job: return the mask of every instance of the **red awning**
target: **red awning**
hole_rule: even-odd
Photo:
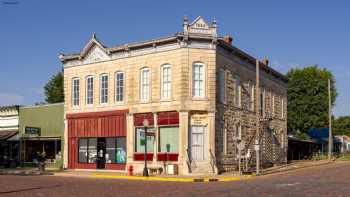
[[[7,140],[7,139],[12,137],[16,135],[18,132],[19,131],[4,130],[6,131],[0,131],[0,140]]]

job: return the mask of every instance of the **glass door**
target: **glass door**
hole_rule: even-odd
[[[106,160],[105,156],[106,150],[106,139],[104,138],[98,138],[97,141],[97,162],[96,160],[97,165],[97,169],[104,169],[105,167]]]

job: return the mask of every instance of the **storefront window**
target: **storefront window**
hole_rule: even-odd
[[[87,161],[87,153],[88,155],[87,142],[89,140],[85,139],[80,139],[79,142],[79,162],[82,163],[86,163]]]
[[[160,128],[159,129],[159,152],[165,152],[174,153],[178,153],[179,145],[179,128],[177,127],[162,127]]]
[[[126,138],[124,137],[120,137],[116,138],[106,138],[106,163],[115,163],[122,164],[126,163]]]
[[[135,137],[136,137],[135,142],[135,152],[140,153],[144,153],[145,139],[145,133],[144,128],[136,128],[136,132]],[[147,152],[149,153],[153,153],[154,149],[155,133],[155,129],[153,128],[148,128],[147,131],[148,136],[147,137]]]
[[[88,141],[88,163],[96,163],[97,149],[97,139],[95,138],[89,138]]]
[[[97,139],[95,138],[81,138],[83,139],[79,139],[79,163],[94,163],[96,162],[97,148]]]

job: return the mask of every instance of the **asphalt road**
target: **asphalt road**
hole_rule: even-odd
[[[267,175],[253,178],[249,180],[230,182],[187,183],[167,182],[141,181],[134,181],[110,179],[76,178],[48,176],[10,176],[4,175],[0,176],[0,197],[15,196],[38,196],[47,197],[51,196],[55,197],[84,196],[84,197],[97,196],[179,196],[260,196],[350,196],[350,162],[343,162],[329,165],[303,169],[277,174]]]

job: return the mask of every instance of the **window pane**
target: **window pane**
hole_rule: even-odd
[[[144,153],[145,137],[145,135],[144,128],[136,128],[136,137],[135,144],[136,142],[135,149],[136,149],[135,151],[139,153]],[[147,136],[147,152],[149,153],[153,153],[154,147],[154,135],[153,136],[149,136],[151,135]],[[154,133],[154,128],[148,128],[147,132],[155,134]]]
[[[179,139],[179,128],[177,127],[161,127],[163,128],[159,128],[159,152],[163,152],[178,153]]]
[[[106,156],[105,154],[106,163],[114,163],[115,161],[116,142],[116,138],[106,138]]]
[[[79,139],[79,153],[78,155],[79,163],[86,163],[87,161],[87,156],[88,154],[87,149],[88,151],[87,147],[88,149],[87,143],[87,139]]]
[[[96,163],[97,149],[97,138],[89,138],[88,143],[88,163]]]
[[[72,102],[73,106],[78,106],[79,104],[79,79],[73,79],[72,84]]]
[[[126,163],[126,138],[124,137],[119,137],[121,138],[117,138],[117,144],[116,155],[115,162],[118,163]]]
[[[124,73],[117,73],[116,78],[116,98],[115,98],[117,102],[119,102],[123,101],[124,87]]]

